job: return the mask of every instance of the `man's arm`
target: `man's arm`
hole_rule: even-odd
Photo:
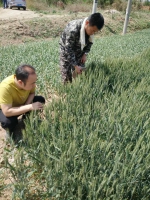
[[[84,63],[85,63],[87,59],[87,55],[88,54],[84,53],[81,59],[81,62]]]
[[[17,116],[21,115],[29,111],[35,110],[39,110],[43,109],[43,104],[39,102],[35,102],[35,103],[24,105],[17,107],[12,107],[12,105],[10,104],[1,104],[1,108],[3,113],[6,117]]]
[[[75,52],[74,48],[75,44],[75,38],[76,38],[75,34],[77,33],[73,32],[69,33],[71,32],[67,33],[66,34],[66,38],[65,49],[66,57],[67,61],[72,65],[70,66],[74,66],[73,67],[77,65],[76,59],[75,56]]]
[[[85,54],[88,54],[89,53],[91,48],[93,44],[92,42],[88,42],[86,46],[85,46],[83,50]]]
[[[29,96],[25,103],[25,105],[30,104],[32,103],[35,95],[35,93],[31,93],[30,95],[29,93]]]

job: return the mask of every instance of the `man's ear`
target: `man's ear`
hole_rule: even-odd
[[[89,25],[89,20],[86,20],[85,24],[88,25]]]
[[[18,84],[21,86],[24,84],[23,81],[19,80],[17,80]]]

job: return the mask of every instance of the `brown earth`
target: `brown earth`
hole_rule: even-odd
[[[12,189],[13,188],[9,187],[3,190],[3,192],[1,192],[2,187],[7,186],[5,185],[11,184],[11,178],[10,180],[11,175],[10,175],[8,170],[5,168],[4,167],[4,158],[3,160],[4,148],[6,147],[5,134],[5,130],[1,128],[1,125],[0,127],[0,200],[10,200],[11,198],[12,193]]]
[[[61,11],[59,12],[60,14],[41,13],[37,13],[33,11],[28,10],[24,11],[25,10],[4,9],[0,8],[0,46],[4,46],[6,45],[23,43],[35,41],[43,39],[48,39],[53,38],[59,36],[60,32],[64,27],[65,24],[72,19],[76,17],[81,17],[86,16],[86,14],[82,13],[78,13],[78,16],[77,15],[76,13],[71,13],[66,14]]]

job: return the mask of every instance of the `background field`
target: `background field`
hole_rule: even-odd
[[[16,150],[13,156],[15,162],[10,162],[14,146],[6,146],[4,154],[5,160],[4,167],[10,171],[13,178],[11,187],[13,192],[12,199],[20,200],[77,199],[99,200],[108,199],[125,200],[129,199],[138,200],[148,200],[150,192],[149,184],[150,180],[150,118],[149,114],[150,102],[150,97],[149,93],[150,89],[150,28],[138,31],[132,30],[132,33],[122,36],[116,23],[118,16],[103,12],[107,19],[107,25],[111,23],[111,29],[106,26],[103,32],[95,36],[94,44],[88,57],[86,73],[79,77],[70,85],[63,87],[60,80],[59,63],[59,54],[58,37],[52,39],[46,40],[40,36],[36,38],[36,42],[30,41],[23,43],[19,40],[18,44],[0,47],[0,64],[1,68],[0,75],[0,82],[5,77],[11,74],[20,63],[29,63],[36,67],[38,76],[37,89],[37,93],[46,96],[47,102],[43,113],[32,113],[29,121],[26,121],[26,131],[24,131],[24,142],[22,146]],[[148,16],[143,19],[137,18],[137,25],[144,20],[145,28],[147,28],[149,23],[148,19],[149,13],[145,11],[133,13],[133,21],[138,16]],[[8,185],[3,183],[3,177],[0,176],[1,183],[0,186],[1,197],[3,197],[3,192],[7,189]],[[139,24],[138,29],[144,29]],[[116,31],[116,32],[111,31],[114,26]],[[71,14],[71,18],[76,17]],[[40,19],[38,24],[42,24]],[[35,19],[30,21],[33,23]]]

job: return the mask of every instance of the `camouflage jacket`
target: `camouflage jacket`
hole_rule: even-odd
[[[61,53],[67,62],[73,67],[77,65],[77,60],[82,57],[83,54],[89,52],[91,47],[93,43],[92,44],[89,40],[89,37],[86,33],[85,36],[86,46],[81,51],[80,35],[80,31],[82,24],[84,20],[85,19],[77,19],[79,20],[74,20],[70,22],[69,23],[64,30],[60,38],[60,41],[59,41]]]

